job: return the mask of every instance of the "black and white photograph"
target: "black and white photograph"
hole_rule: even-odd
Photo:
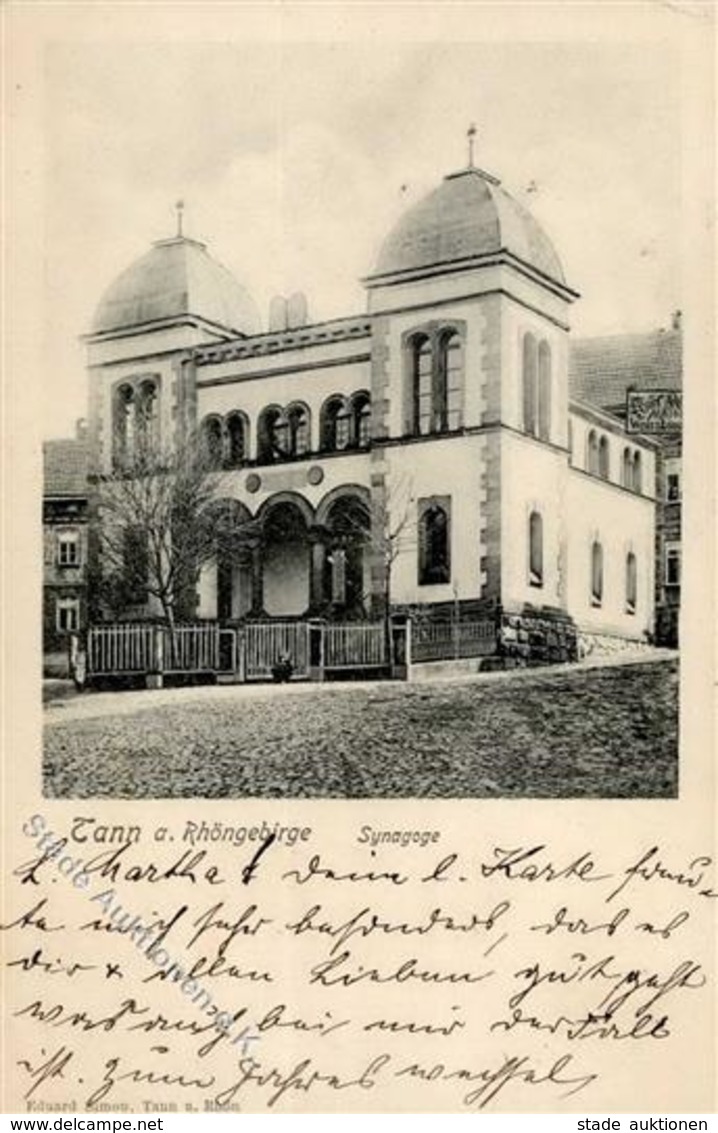
[[[409,1118],[470,1114],[488,1127],[547,1133],[708,1130],[715,1106],[716,787],[715,646],[715,277],[714,6],[697,0],[594,2],[82,2],[9,0],[0,11],[3,58],[3,518],[1,1002],[5,1037],[0,1107],[18,1117],[9,1127],[164,1132],[256,1115]]]
[[[663,42],[646,58],[628,44],[394,45],[371,56],[347,43],[264,48],[193,42],[162,47],[50,44],[46,53],[47,211],[43,525],[44,789],[48,797],[597,797],[675,797],[678,789],[678,650],[680,637],[682,348],[680,131],[676,54]]]

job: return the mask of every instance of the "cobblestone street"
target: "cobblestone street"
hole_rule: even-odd
[[[47,797],[230,797],[442,797],[675,797],[677,789],[677,727],[678,663],[676,657],[629,664],[534,670],[412,684],[385,683],[204,688],[88,694],[73,699],[52,701],[46,711],[44,777]]]

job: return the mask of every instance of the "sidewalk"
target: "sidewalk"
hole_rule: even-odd
[[[444,676],[437,674],[430,679],[409,683],[372,680],[366,681],[336,681],[321,683],[299,681],[288,684],[260,683],[197,686],[154,690],[128,690],[76,693],[71,682],[51,680],[43,681],[43,697],[46,725],[109,716],[132,714],[175,704],[263,701],[308,695],[329,696],[338,691],[362,690],[369,691],[403,688],[416,690],[427,685],[470,684],[483,685],[495,683],[520,682],[558,674],[567,676],[593,669],[655,663],[678,658],[678,651],[656,648],[608,657],[588,658],[577,663],[515,669],[502,671]]]

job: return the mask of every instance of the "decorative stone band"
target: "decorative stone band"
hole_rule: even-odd
[[[267,492],[273,492],[301,488],[307,485],[318,486],[323,482],[325,474],[320,465],[313,465],[308,468],[278,469],[264,471],[261,476],[255,472],[248,473],[244,485],[247,492],[254,494],[260,491]]]

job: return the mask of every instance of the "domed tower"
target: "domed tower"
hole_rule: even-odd
[[[577,295],[567,284],[554,246],[531,214],[502,187],[498,179],[469,162],[469,167],[450,175],[401,217],[384,241],[371,274],[365,279],[373,328],[372,394],[376,436],[387,440],[374,481],[391,495],[391,479],[411,477],[418,503],[420,558],[418,577],[397,580],[400,601],[444,604],[466,601],[492,607],[531,602],[550,607],[564,607],[562,497],[567,464],[568,377],[568,308]],[[433,534],[422,522],[422,513],[436,517],[447,563],[422,570],[422,546],[430,546]],[[532,524],[542,542],[540,563],[532,562],[528,534]]]
[[[178,424],[193,421],[195,394],[190,350],[194,347],[250,335],[259,331],[259,316],[251,297],[227,269],[210,256],[204,244],[181,234],[181,212],[178,235],[158,242],[119,275],[102,296],[86,339],[88,349],[91,441],[95,468],[106,469],[112,464],[113,450],[126,444],[135,415],[152,416],[162,444],[171,443]]]

